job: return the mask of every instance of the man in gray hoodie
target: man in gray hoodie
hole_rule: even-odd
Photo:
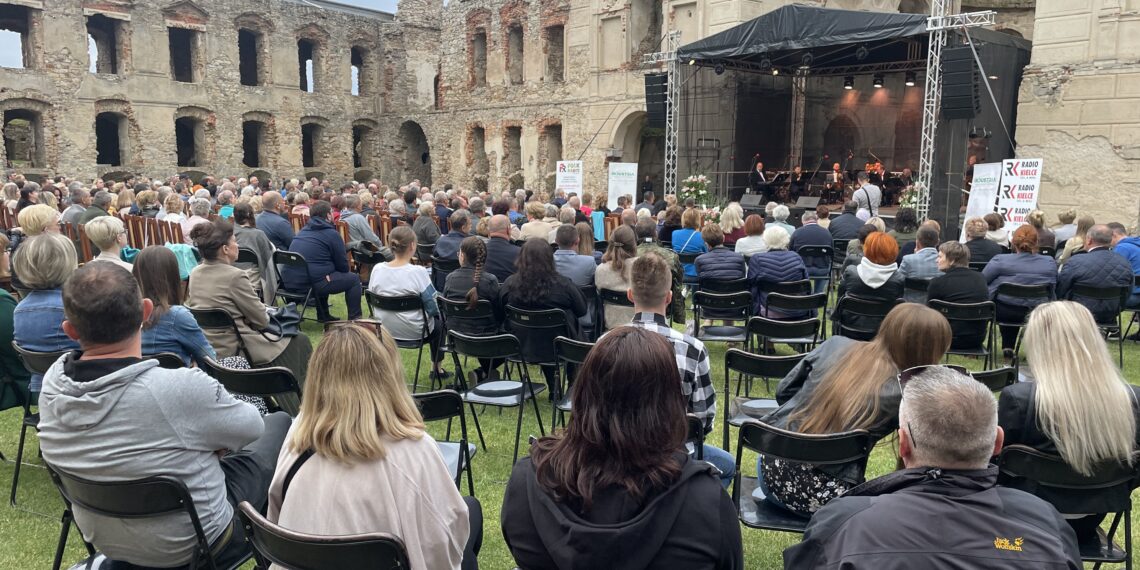
[[[78,269],[63,287],[64,332],[82,347],[60,359],[46,372],[40,402],[40,444],[46,462],[63,473],[95,481],[128,481],[153,476],[169,476],[181,481],[187,486],[219,567],[227,567],[249,552],[233,507],[243,500],[263,509],[277,456],[292,419],[282,412],[261,418],[254,407],[234,399],[220,384],[199,369],[165,370],[156,361],[141,359],[141,325],[154,308],[150,300],[142,298],[136,281],[130,273],[116,265],[95,263]],[[111,559],[142,566],[166,567],[188,563],[195,547],[194,530],[183,513],[152,518],[114,519],[75,507],[75,520],[85,538]]]

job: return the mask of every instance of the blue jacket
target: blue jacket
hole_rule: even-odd
[[[1131,290],[1133,283],[1133,272],[1129,261],[1122,256],[1106,247],[1102,247],[1083,253],[1073,255],[1062,268],[1058,276],[1056,293],[1058,298],[1069,299],[1080,303],[1088,308],[1099,323],[1114,322],[1116,315],[1122,308],[1119,300],[1096,300],[1074,295],[1071,289],[1075,286],[1111,287],[1127,287]]]
[[[150,355],[167,352],[179,355],[188,368],[192,359],[201,363],[205,357],[217,360],[217,355],[189,310],[185,306],[175,305],[162,315],[154,325],[142,330],[142,354]]]
[[[54,352],[66,350],[79,350],[79,345],[62,331],[62,322],[65,320],[61,289],[32,291],[19,302],[13,313],[14,340],[20,347],[37,352]],[[36,374],[31,377],[30,391],[39,393],[42,382],[42,375]]]
[[[1000,254],[990,260],[982,272],[987,281],[990,296],[994,301],[1016,306],[1035,307],[1043,302],[1039,300],[1028,300],[1014,299],[996,295],[997,287],[1003,283],[1011,283],[1023,285],[1048,285],[1054,290],[1057,280],[1057,263],[1053,257],[1031,253],[1018,253],[1016,254]],[[1056,297],[1051,295],[1049,301]]]
[[[683,254],[693,254],[708,252],[707,247],[700,233],[696,230],[684,228],[676,230],[672,234],[671,242],[674,251]],[[684,264],[685,274],[690,277],[696,277],[697,275],[695,264]]]
[[[795,251],[804,246],[820,246],[833,247],[832,234],[828,229],[822,227],[815,223],[808,223],[797,229],[792,233],[789,249]],[[830,259],[815,257],[813,258],[805,259],[805,264],[809,269],[824,270],[830,271],[832,263]]]
[[[438,219],[441,234],[445,234],[449,233],[449,220],[452,210],[446,206],[440,205],[435,206],[435,212]]]
[[[327,275],[338,273],[349,273],[345,244],[332,223],[324,219],[315,217],[296,235],[288,251],[301,254],[308,263],[308,275],[298,268],[282,267],[282,278],[284,287],[291,291],[303,291],[312,285],[325,279]]]
[[[433,251],[433,256],[443,259],[457,260],[459,250],[461,243],[469,235],[453,230],[439,237],[434,246]]]
[[[762,314],[767,294],[762,288],[778,283],[804,280],[808,277],[806,267],[801,257],[795,252],[784,250],[777,250],[752,255],[749,259],[748,266],[748,276],[752,288],[755,314]]]
[[[257,228],[263,231],[277,249],[288,250],[294,237],[294,233],[292,225],[286,218],[279,214],[274,212],[265,211],[257,216],[256,221]]]
[[[695,262],[698,278],[706,280],[729,281],[745,278],[746,266],[743,256],[722,245],[715,247],[708,252],[697,257]]]
[[[858,231],[865,223],[852,213],[844,213],[830,221],[828,229],[833,239],[854,239],[858,237]]]
[[[1134,237],[1128,237],[1123,239],[1114,247],[1114,251],[1122,256],[1129,262],[1134,275],[1140,274],[1140,238]],[[1140,294],[1140,287],[1133,288],[1133,294]]]

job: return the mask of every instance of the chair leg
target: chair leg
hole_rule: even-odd
[[[413,394],[418,393],[418,379],[420,372],[421,364],[422,360],[423,344],[421,343],[418,349],[417,353],[416,368],[414,377],[413,382]]]
[[[465,439],[462,443],[463,447],[461,451],[463,457],[465,457],[464,463],[466,468],[466,472],[469,490],[469,495],[474,498],[475,496],[475,492],[474,488],[470,452]]]
[[[61,518],[61,529],[53,564],[52,570],[59,570],[62,564],[62,560],[69,534],[72,514],[69,508],[66,508]]]
[[[517,464],[518,452],[520,444],[521,432],[522,418],[525,407],[525,399],[520,393],[520,399],[517,416],[516,429],[516,434],[514,452],[512,461],[512,465]]]
[[[475,424],[476,429],[482,448],[486,452],[488,448],[483,434],[481,428],[477,414],[473,404],[469,403],[470,410]]]
[[[17,496],[18,482],[23,460],[23,456],[28,426],[22,422],[17,454],[15,461],[12,484],[10,495],[10,506],[17,506]]]

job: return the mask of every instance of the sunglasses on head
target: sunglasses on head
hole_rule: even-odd
[[[900,393],[904,390],[909,381],[929,370],[939,368],[945,368],[964,375],[972,376],[970,372],[964,366],[954,365],[940,364],[942,365],[925,365],[912,367],[899,372],[896,378],[899,385]]]

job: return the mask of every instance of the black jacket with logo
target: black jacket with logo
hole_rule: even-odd
[[[878,570],[911,569],[1082,569],[1075,533],[1062,517],[1049,503],[1019,490],[996,486],[998,470],[992,465],[987,469],[964,471],[921,468],[903,470],[869,481],[825,505],[812,517],[801,543],[784,550],[784,566],[788,569],[820,568],[854,570],[864,568]]]

